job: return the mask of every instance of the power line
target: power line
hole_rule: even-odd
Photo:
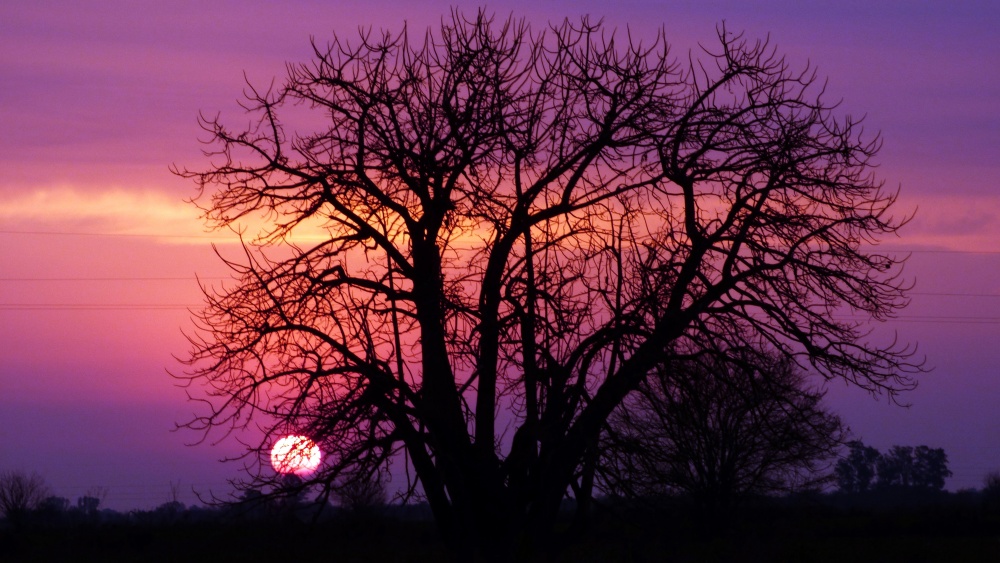
[[[908,295],[933,296],[963,297],[982,297],[993,298],[1000,297],[1000,294],[988,293],[976,293],[954,292],[908,292]]]
[[[902,323],[918,323],[941,324],[954,324],[977,325],[993,325],[1000,324],[1000,318],[976,318],[972,317],[966,318],[915,319],[911,318],[900,317],[888,322],[891,323],[897,322]]]
[[[232,280],[235,278],[229,277],[200,277],[187,276],[183,277],[22,277],[0,278],[0,282],[65,282],[88,281],[183,281],[212,280]]]
[[[129,310],[186,310],[203,306],[203,304],[190,305],[180,304],[38,304],[31,303],[27,304],[0,304],[0,310],[8,311],[27,310],[91,310],[106,311]]]
[[[210,240],[218,240],[222,237],[210,235],[187,235],[144,233],[112,233],[65,231],[28,231],[4,229],[0,229],[0,234],[44,236],[74,236],[97,237],[127,237],[150,238],[170,238]],[[964,250],[942,249],[917,249],[895,248],[878,248],[878,253],[930,253],[953,254],[988,255],[1000,255],[1000,250]]]
[[[2,229],[0,234],[17,235],[46,236],[72,236],[95,237],[115,237],[138,238],[169,238],[188,239],[211,240],[219,240],[221,237],[209,235],[188,235],[166,234],[144,233],[112,233],[90,232],[60,231],[26,231]]]
[[[905,253],[931,253],[954,254],[985,255],[1000,255],[1000,250],[964,250],[942,249],[881,249],[879,254],[892,252]]]

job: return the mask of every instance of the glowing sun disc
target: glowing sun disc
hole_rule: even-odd
[[[321,452],[318,446],[308,437],[300,435],[290,435],[282,438],[275,443],[271,452],[271,464],[275,471],[283,475],[290,474],[303,475],[315,471],[321,463]]]

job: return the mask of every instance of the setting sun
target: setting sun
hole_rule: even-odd
[[[321,452],[318,446],[310,438],[300,435],[290,435],[282,438],[275,443],[271,452],[271,463],[276,472],[283,475],[289,474],[302,475],[311,473],[317,469],[321,461]]]

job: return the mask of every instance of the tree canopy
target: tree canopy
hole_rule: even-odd
[[[328,453],[325,464],[306,484],[337,487],[352,479],[369,479],[399,459],[454,545],[500,556],[525,538],[546,536],[609,415],[671,352],[716,342],[740,350],[748,336],[820,374],[889,395],[913,385],[909,347],[868,341],[866,322],[889,319],[907,301],[899,263],[874,245],[906,222],[892,211],[897,195],[873,175],[871,162],[881,143],[853,118],[838,117],[813,69],[794,71],[767,41],[753,41],[720,27],[715,45],[677,58],[662,35],[642,42],[585,18],[537,29],[514,17],[501,21],[481,11],[471,17],[455,11],[435,30],[421,34],[363,31],[357,39],[315,43],[313,61],[289,66],[284,81],[265,90],[249,87],[244,105],[252,122],[232,129],[219,116],[202,119],[211,140],[205,168],[177,170],[199,186],[198,202],[210,227],[239,229],[250,218],[265,220],[267,228],[247,235],[241,256],[225,256],[235,282],[205,288],[206,306],[197,316],[185,376],[206,400],[207,409],[187,424],[198,431],[259,425],[265,435],[249,452],[263,458],[271,439],[289,430],[310,435]],[[309,228],[323,233],[315,239],[299,236]]]
[[[7,519],[15,524],[19,524],[29,512],[37,508],[49,494],[49,487],[41,476],[35,473],[28,474],[22,471],[0,471],[0,511]]]
[[[608,493],[632,498],[653,497],[679,493],[687,494],[712,519],[730,510],[740,501],[751,495],[813,490],[830,480],[828,460],[836,455],[847,434],[839,418],[821,407],[823,393],[809,387],[805,374],[790,361],[761,350],[714,350],[707,348],[690,358],[672,359],[656,369],[611,415],[598,470]]]

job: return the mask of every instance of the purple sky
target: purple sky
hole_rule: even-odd
[[[359,25],[397,29],[404,20],[419,29],[435,24],[451,2],[214,2],[103,2],[6,2],[0,6],[0,467],[42,473],[58,494],[74,499],[94,487],[106,487],[108,507],[150,508],[169,499],[171,483],[180,483],[183,502],[193,502],[190,488],[221,490],[239,468],[216,460],[239,449],[233,441],[184,447],[198,436],[168,431],[194,409],[168,375],[187,348],[180,329],[189,325],[187,308],[201,302],[194,278],[224,275],[193,208],[183,202],[194,186],[168,173],[170,163],[201,167],[197,112],[242,120],[236,104],[246,76],[257,85],[283,75],[285,62],[307,61],[310,35],[323,42],[334,32],[351,37]],[[883,450],[894,443],[945,447],[955,474],[948,488],[977,487],[987,471],[1000,469],[1000,158],[1000,2],[835,1],[715,2],[528,2],[508,0],[488,4],[498,15],[513,12],[537,24],[589,13],[646,38],[662,25],[677,55],[713,39],[716,23],[772,40],[796,67],[811,61],[829,81],[829,98],[843,99],[842,114],[867,115],[867,127],[884,135],[879,174],[892,186],[901,185],[900,214],[920,210],[892,248],[915,250],[906,274],[917,281],[912,305],[898,320],[877,329],[877,337],[894,334],[917,343],[934,371],[922,379],[918,390],[905,396],[911,408],[894,407],[834,381],[827,401],[863,440]],[[478,4],[459,2],[471,12]]]

